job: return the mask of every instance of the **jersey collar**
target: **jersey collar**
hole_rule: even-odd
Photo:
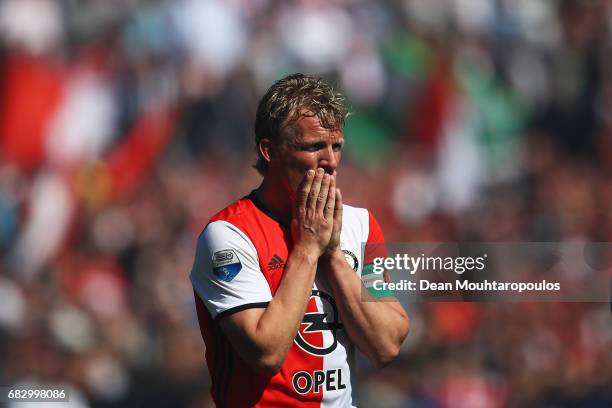
[[[283,217],[275,213],[268,207],[263,203],[256,193],[256,190],[253,190],[246,198],[252,201],[255,206],[266,215],[274,220],[286,228],[290,228],[290,218]]]

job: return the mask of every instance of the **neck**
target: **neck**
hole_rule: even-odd
[[[268,209],[280,217],[289,219],[291,216],[291,197],[280,177],[275,177],[268,174],[264,178],[261,184],[256,191],[257,196]]]

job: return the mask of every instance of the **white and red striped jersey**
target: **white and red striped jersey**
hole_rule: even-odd
[[[277,290],[292,246],[289,224],[270,213],[253,193],[214,215],[199,237],[194,265],[191,274],[201,332],[206,345],[206,359],[212,380],[211,394],[218,407],[350,407],[357,404],[352,385],[355,381],[354,360],[354,347],[347,334],[330,288],[317,277],[313,285],[312,292],[303,320],[290,351],[279,372],[270,378],[256,373],[241,359],[223,333],[218,323],[223,317],[248,308],[265,308]],[[363,266],[362,245],[368,242],[385,242],[381,230],[377,222],[368,210],[344,205],[341,238],[341,247],[349,264],[358,276],[371,273],[371,268]],[[366,265],[371,266],[371,260],[366,256]]]

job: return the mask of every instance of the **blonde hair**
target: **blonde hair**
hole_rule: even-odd
[[[283,78],[272,85],[260,101],[257,110],[255,122],[255,140],[258,157],[254,166],[262,176],[267,172],[267,164],[258,149],[259,143],[262,139],[267,138],[277,143],[282,141],[282,133],[284,129],[291,126],[306,110],[308,115],[316,116],[319,120],[322,127],[329,130],[340,130],[349,114],[343,96],[320,78],[297,73]]]

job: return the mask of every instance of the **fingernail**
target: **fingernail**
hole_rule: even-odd
[[[322,174],[324,170],[322,168],[318,168],[317,170],[318,174]]]
[[[307,176],[311,176],[315,173],[314,172],[313,170],[308,170],[307,174],[309,175]]]

